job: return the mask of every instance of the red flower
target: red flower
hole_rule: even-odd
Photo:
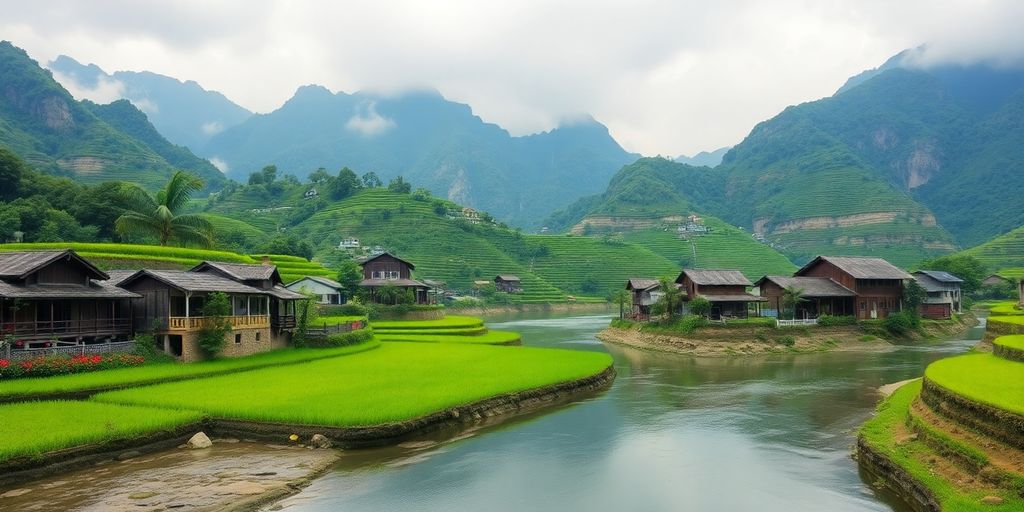
[[[34,364],[32,361],[24,361],[20,363],[20,366],[25,370],[31,370]]]
[[[9,367],[10,363],[8,360],[4,359],[0,359],[0,368],[5,368]]]
[[[94,355],[93,357],[92,355],[91,362],[94,364],[98,364],[102,362],[102,356],[98,355]]]

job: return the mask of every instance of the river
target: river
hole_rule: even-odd
[[[909,510],[895,498],[875,491],[849,455],[857,426],[870,416],[879,397],[876,390],[880,385],[920,376],[928,362],[965,351],[981,337],[981,328],[974,329],[965,338],[880,352],[849,352],[714,359],[648,352],[603,344],[594,337],[609,322],[609,316],[545,317],[519,315],[487,319],[490,328],[520,331],[526,345],[612,353],[618,377],[612,388],[601,395],[452,438],[451,434],[402,447],[346,452],[334,470],[297,495],[273,507],[291,511],[560,511],[572,510],[613,511],[866,511]]]

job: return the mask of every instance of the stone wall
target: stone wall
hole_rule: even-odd
[[[288,336],[284,334],[272,335],[271,330],[268,326],[267,328],[248,328],[234,329],[225,336],[225,344],[221,357],[241,357],[286,347],[288,343]],[[189,332],[182,334],[182,351],[181,362],[195,362],[205,359],[198,343],[198,332]],[[236,335],[240,335],[240,342],[236,344]]]

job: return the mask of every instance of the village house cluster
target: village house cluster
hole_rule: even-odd
[[[924,270],[909,274],[881,258],[818,256],[790,276],[765,276],[752,283],[739,270],[683,269],[674,282],[680,293],[680,313],[688,313],[688,302],[700,297],[710,302],[710,319],[746,318],[750,315],[783,318],[786,290],[799,290],[801,298],[789,312],[793,318],[812,324],[820,315],[853,316],[859,320],[884,319],[891,313],[901,310],[905,285],[911,280],[915,281],[927,292],[919,311],[925,318],[945,319],[962,312],[961,279],[946,272]],[[625,287],[631,292],[632,302],[631,317],[638,320],[649,320],[653,308],[664,296],[659,280],[646,278],[630,278]]]

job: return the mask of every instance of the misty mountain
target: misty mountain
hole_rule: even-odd
[[[207,182],[208,188],[217,188],[225,182],[223,175],[204,160],[197,157],[186,148],[174,146],[156,132],[144,114],[127,102],[120,102],[107,106],[78,101],[22,50],[5,41],[0,43],[0,145],[9,149],[40,171],[67,176],[86,183],[116,180],[130,181],[153,187],[160,185],[177,169],[182,168],[195,172]]]
[[[721,163],[723,156],[731,149],[731,145],[710,152],[702,151],[692,156],[681,155],[675,158],[674,161],[680,163],[696,166],[716,167]]]
[[[1024,184],[1024,71],[976,65],[923,69],[899,65],[906,58],[897,56],[878,69],[854,77],[833,97],[790,107],[771,119],[758,124],[744,140],[727,153],[715,171],[657,159],[645,159],[619,172],[602,195],[586,198],[551,217],[551,224],[564,228],[591,215],[656,216],[693,211],[708,212],[754,232],[799,262],[816,253],[883,255],[904,264],[980,242],[1024,224],[1024,210],[1018,206]]]
[[[546,215],[580,197],[599,192],[618,168],[638,157],[623,150],[602,125],[591,118],[530,136],[513,137],[505,130],[474,115],[469,105],[448,101],[435,91],[420,91],[391,96],[363,93],[334,93],[320,86],[300,87],[292,98],[272,113],[257,115],[211,138],[200,154],[226,164],[228,175],[244,181],[251,172],[273,163],[283,172],[304,177],[321,166],[335,172],[344,165],[361,172],[373,171],[386,180],[399,175],[439,196],[488,211],[500,220],[523,227],[536,227]]]
[[[58,80],[73,91],[96,91],[102,89],[109,93],[127,99],[146,114],[150,121],[164,137],[175,144],[186,146],[194,150],[202,147],[212,136],[249,118],[252,113],[231,101],[219,92],[206,90],[194,81],[180,81],[174,78],[150,72],[119,71],[109,74],[94,64],[84,65],[70,57],[62,55],[48,64]]]

